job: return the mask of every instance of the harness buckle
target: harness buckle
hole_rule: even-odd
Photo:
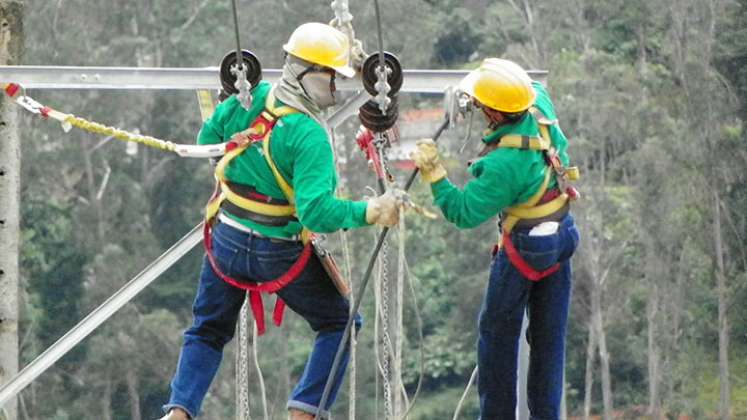
[[[311,242],[313,246],[315,252],[318,257],[323,258],[330,254],[330,253],[323,244],[326,242],[326,235],[320,234],[313,234],[311,238]]]

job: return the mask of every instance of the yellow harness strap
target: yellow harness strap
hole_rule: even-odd
[[[295,193],[291,186],[282,175],[272,159],[270,148],[270,134],[268,131],[263,140],[263,154],[274,176],[277,183],[293,211],[292,215],[296,215],[295,200]],[[274,94],[274,90],[271,90],[268,95],[266,103],[267,110],[278,118],[284,115],[300,112],[289,106],[274,107],[275,99]],[[313,239],[313,233],[304,226],[301,232],[301,241],[305,244]]]
[[[549,120],[540,110],[535,107],[530,107],[528,111],[532,114],[539,124],[540,136],[507,135],[502,137],[496,147],[503,148],[515,148],[527,150],[543,151],[550,150],[552,146],[551,139],[549,133],[548,126],[555,124],[558,120]]]
[[[279,171],[273,160],[271,155],[269,133],[268,134],[263,141],[263,154],[275,178],[278,185],[292,207],[295,203],[295,196],[293,188],[292,188]],[[295,212],[295,206],[294,208],[294,214]]]
[[[215,109],[215,107],[211,92],[210,90],[202,89],[196,91],[201,117],[204,122],[211,117]]]
[[[246,210],[263,215],[284,217],[296,215],[296,210],[293,189],[280,173],[271,156],[270,149],[270,142],[272,129],[267,129],[266,125],[256,122],[244,133],[254,137],[262,136],[263,151],[266,161],[272,172],[277,183],[289,204],[281,205],[263,203],[246,198],[232,191],[225,176],[225,170],[230,162],[255,143],[247,142],[239,145],[225,154],[218,163],[215,170],[215,177],[218,182],[220,192],[217,198],[209,202],[206,209],[206,221],[211,222],[217,214],[223,201],[226,200]],[[299,112],[294,108],[287,106],[275,107],[275,100],[274,89],[268,93],[265,103],[265,109],[260,115],[267,121],[273,123],[283,116]],[[311,237],[311,232],[304,227],[301,234],[302,242],[307,243]]]
[[[514,148],[539,151],[549,150],[552,144],[541,137],[535,137],[516,135],[506,135],[501,138],[497,146],[499,148]]]
[[[558,171],[563,169],[548,165],[545,170],[544,179],[542,184],[537,192],[525,202],[505,209],[506,216],[502,221],[503,232],[509,234],[518,221],[524,219],[538,219],[546,217],[562,209],[567,203],[570,197],[565,190],[556,198],[548,202],[538,205],[540,201],[547,191],[550,180],[553,175],[557,175]],[[553,152],[551,140],[548,127],[556,122],[545,117],[540,110],[532,106],[529,111],[538,122],[541,138],[527,136],[509,135],[502,137],[498,143],[498,147],[515,148],[534,150],[549,153]],[[577,168],[567,168],[573,170],[577,175]]]

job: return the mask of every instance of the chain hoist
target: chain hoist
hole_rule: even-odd
[[[331,4],[335,17],[329,24],[342,32],[348,37],[350,44],[350,58],[351,66],[359,69],[366,54],[363,50],[362,43],[361,41],[355,38],[355,32],[352,25],[353,15],[349,12],[348,0],[334,0]]]
[[[248,366],[248,310],[247,299],[241,307],[238,327],[239,331],[239,337],[238,341],[239,349],[237,353],[237,375],[236,373],[238,407],[237,408],[237,420],[251,420],[249,399],[248,378],[249,373]]]
[[[402,68],[397,57],[383,50],[383,40],[378,0],[375,0],[379,47],[379,54],[370,56],[364,62],[361,70],[364,88],[376,98],[365,103],[359,110],[359,117],[363,126],[374,133],[381,133],[392,128],[398,118],[398,107],[396,96],[403,84],[403,75]],[[356,314],[360,306],[365,289],[373,271],[379,253],[382,249],[390,228],[385,227],[381,231],[361,282],[360,292],[356,294],[357,299],[353,302],[351,312],[344,330],[331,367],[329,376],[324,388],[320,402],[315,415],[316,420],[321,418],[321,412],[325,409],[332,387],[333,382],[349,344]],[[432,138],[435,142],[448,126],[449,122],[448,117],[440,126]],[[410,188],[418,173],[415,169],[407,180],[404,187],[405,191]],[[406,194],[401,193],[403,201],[407,199]],[[385,95],[389,100],[382,100]],[[378,84],[381,91],[376,89]]]
[[[384,52],[370,55],[364,62],[361,71],[363,85],[365,90],[374,97],[359,108],[359,117],[362,125],[375,133],[385,131],[393,127],[398,117],[398,104],[397,95],[402,86],[404,78],[401,64],[396,56],[388,52]]]
[[[389,419],[393,418],[392,405],[392,396],[390,372],[390,360],[393,353],[392,344],[389,332],[389,271],[388,266],[389,262],[388,255],[388,241],[384,240],[379,260],[381,267],[380,292],[381,300],[380,305],[382,330],[381,335],[382,347],[381,368],[384,399],[385,419]]]

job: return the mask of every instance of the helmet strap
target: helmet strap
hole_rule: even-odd
[[[490,127],[494,129],[503,125],[507,122],[505,117],[503,113],[499,111],[489,108],[485,106],[480,107],[487,120]]]
[[[528,111],[523,111],[515,113],[507,113],[489,108],[484,106],[481,106],[482,111],[488,120],[491,129],[495,129],[502,126],[515,123],[522,119]]]

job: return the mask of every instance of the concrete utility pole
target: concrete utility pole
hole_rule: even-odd
[[[0,384],[5,383],[18,372],[19,349],[18,351],[19,241],[20,166],[20,144],[17,129],[17,108],[4,94],[0,102]],[[23,0],[0,0],[0,65],[19,65],[23,48]],[[0,408],[0,419],[17,420],[17,400],[13,399]]]

